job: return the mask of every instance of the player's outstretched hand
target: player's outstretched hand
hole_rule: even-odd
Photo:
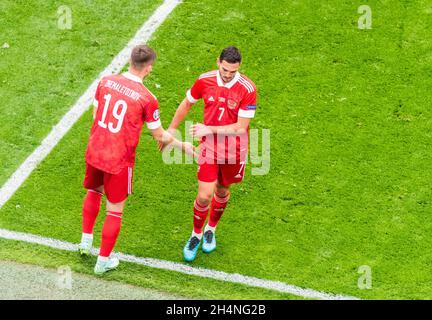
[[[196,151],[196,147],[190,143],[188,142],[183,142],[183,151],[187,154],[194,157],[196,160],[198,157],[198,153]]]
[[[197,124],[190,126],[189,133],[194,137],[200,138],[204,136],[212,134],[211,130],[205,125],[200,123],[197,123]]]
[[[164,150],[168,144],[161,142],[163,141],[158,141],[158,149],[160,152],[164,151]]]
[[[163,152],[165,148],[169,145],[169,143],[165,143],[162,141],[158,141],[158,150],[161,152]],[[173,129],[167,129],[166,132],[167,132],[173,136],[175,136],[175,131],[177,130]]]

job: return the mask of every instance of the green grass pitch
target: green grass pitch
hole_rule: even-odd
[[[431,299],[432,223],[429,215],[432,209],[431,172],[431,113],[432,5],[427,1],[336,1],[238,0],[234,1],[184,0],[158,30],[149,43],[158,52],[158,59],[145,84],[159,99],[163,125],[167,126],[186,91],[200,73],[214,69],[217,55],[226,45],[237,45],[242,51],[244,58],[241,70],[257,84],[259,97],[257,113],[250,127],[271,130],[271,170],[266,176],[253,176],[248,165],[244,183],[233,187],[231,200],[218,228],[218,250],[210,255],[200,253],[191,265],[278,281],[326,292],[372,299]],[[9,43],[10,49],[0,49],[0,123],[0,184],[4,183],[19,165],[39,144],[61,117],[134,34],[162,1],[91,1],[73,1],[73,30],[57,30],[57,1],[7,1],[0,2],[0,44]],[[181,262],[183,246],[192,229],[192,206],[197,188],[195,165],[165,165],[155,143],[144,128],[139,146],[134,181],[134,192],[126,206],[122,229],[116,250],[134,255]],[[91,123],[90,110],[79,121],[0,211],[0,227],[77,243],[80,239],[81,209],[83,195],[84,153]],[[125,264],[107,278],[197,298],[260,299],[296,299],[290,295]],[[81,262],[77,255],[0,239],[0,258],[54,267],[68,263],[75,272],[91,273],[94,260]],[[358,6],[368,4],[372,10],[372,30],[358,30]],[[371,266],[372,289],[358,289],[358,268],[363,265]],[[202,120],[202,103],[198,103],[187,120]],[[96,246],[100,243],[101,216],[96,227]]]

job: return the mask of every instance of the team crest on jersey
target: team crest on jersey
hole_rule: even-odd
[[[160,114],[159,109],[158,109],[154,111],[153,116],[154,120],[158,120],[160,118]]]
[[[227,104],[230,110],[231,109],[235,109],[237,105],[237,102],[233,100],[231,100],[229,99]]]

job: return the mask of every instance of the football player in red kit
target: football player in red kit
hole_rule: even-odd
[[[139,140],[142,127],[144,123],[151,132],[155,140],[164,145],[171,145],[178,148],[193,156],[194,148],[191,144],[180,142],[162,128],[160,119],[157,99],[142,83],[143,79],[152,71],[152,66],[156,58],[154,50],[145,45],[139,45],[132,49],[129,71],[120,75],[113,75],[102,78],[97,88],[94,101],[94,120],[89,139],[86,154],[86,170],[84,182],[84,187],[88,190],[84,200],[82,218],[82,238],[79,247],[79,252],[83,255],[89,255],[92,246],[94,225],[99,212],[102,197],[105,193],[107,200],[107,211],[102,231],[102,239],[100,251],[94,270],[95,274],[101,274],[117,267],[119,263],[118,259],[110,256],[119,235],[124,205],[128,195],[132,193],[132,181],[136,150]]]
[[[248,151],[248,133],[250,120],[254,117],[256,108],[256,88],[253,82],[238,71],[241,63],[241,54],[237,48],[232,46],[224,49],[217,60],[218,69],[202,74],[196,81],[178,108],[168,130],[170,132],[174,132],[185,117],[193,105],[200,99],[204,99],[204,124],[197,124],[190,127],[192,135],[201,138],[198,174],[198,194],[194,203],[193,231],[183,250],[185,260],[190,262],[195,259],[202,237],[203,241],[202,249],[205,253],[209,253],[216,249],[215,229],[227,205],[230,195],[230,185],[243,181],[246,160]],[[210,210],[209,221],[203,230],[204,224]]]

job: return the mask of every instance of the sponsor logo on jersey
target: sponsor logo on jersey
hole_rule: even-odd
[[[219,96],[218,101],[223,103],[227,100],[223,97],[220,97]]]
[[[228,107],[231,109],[235,109],[237,105],[237,102],[233,100],[230,100],[229,98],[228,103]]]
[[[158,109],[154,111],[153,116],[154,120],[158,120],[160,118],[160,114],[159,109]]]
[[[214,96],[209,96],[211,97],[207,100],[213,102],[216,100],[212,97]]]
[[[256,110],[256,105],[248,105],[247,108],[249,110]]]

